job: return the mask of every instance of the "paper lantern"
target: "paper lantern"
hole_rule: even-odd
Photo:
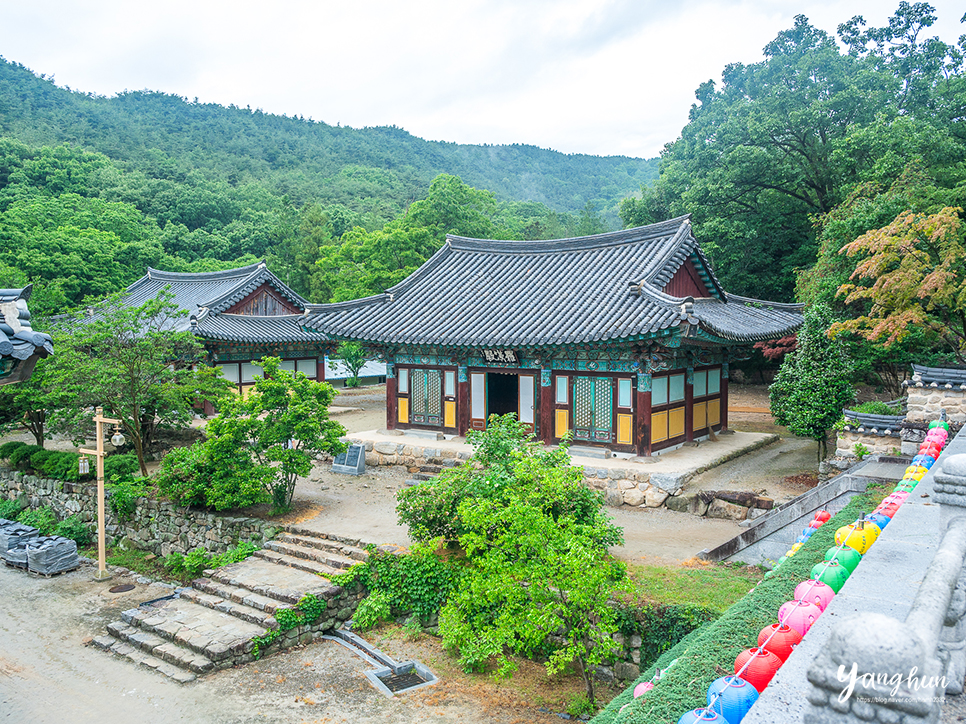
[[[840,546],[844,544],[855,549],[861,554],[865,554],[873,544],[877,538],[880,532],[879,528],[873,525],[864,523],[864,521],[860,521],[840,528],[836,531],[835,540],[836,545]]]
[[[912,459],[912,466],[920,466],[924,467],[929,468],[935,463],[935,459],[927,456],[918,455]]]
[[[816,564],[811,571],[810,578],[821,581],[833,589],[833,591],[837,594],[848,578],[850,573],[847,569],[836,561],[827,561]]]
[[[894,502],[893,504],[881,505],[876,508],[874,512],[882,514],[891,519],[898,510],[900,506]]]
[[[811,578],[810,580],[801,582],[795,589],[794,596],[796,600],[807,601],[813,603],[817,606],[824,612],[836,593],[826,584],[820,581]]]
[[[718,724],[731,724],[722,715],[710,709],[704,708],[688,711],[678,720],[678,724],[695,724],[701,722],[715,722]]]
[[[642,682],[636,685],[633,691],[634,698],[638,698],[654,688],[654,684],[649,681],[647,682]]]
[[[795,600],[787,602],[780,607],[778,615],[779,621],[794,629],[803,637],[821,614],[823,610],[810,601]]]
[[[829,549],[825,555],[825,560],[830,561],[834,560],[851,574],[861,561],[862,557],[858,552],[850,547],[847,546],[843,547],[834,547]],[[881,516],[887,519],[888,520],[887,516]]]
[[[802,639],[801,633],[785,624],[776,623],[762,629],[757,640],[758,646],[772,652],[784,662]]]
[[[808,527],[816,530],[822,526],[824,522],[816,519],[814,519],[809,523]]]
[[[735,660],[734,670],[736,674],[749,683],[760,693],[766,688],[768,684],[780,667],[782,663],[781,659],[773,653],[763,649],[756,647],[742,651]]]
[[[877,526],[882,530],[886,527],[891,520],[888,516],[873,512],[865,517],[865,520]]]
[[[820,510],[815,513],[814,518],[823,522],[826,522],[831,519],[832,516],[830,512],[826,510]]]
[[[727,720],[728,724],[739,724],[744,717],[759,697],[759,693],[757,689],[745,680],[736,676],[726,676],[715,680],[709,687],[707,694],[708,707],[719,713]]]

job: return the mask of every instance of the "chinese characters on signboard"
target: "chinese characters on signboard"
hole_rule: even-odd
[[[482,349],[484,360],[489,363],[520,364],[515,352],[511,350],[500,350]]]

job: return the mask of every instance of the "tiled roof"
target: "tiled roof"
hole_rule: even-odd
[[[384,343],[474,347],[548,346],[645,338],[688,321],[729,340],[744,342],[778,337],[795,330],[802,322],[800,307],[726,296],[692,234],[689,216],[647,226],[581,238],[545,241],[497,241],[448,236],[445,245],[418,270],[385,293],[354,301],[306,307],[305,327],[338,338]],[[661,291],[685,260],[695,255],[710,277],[709,296],[688,306],[685,299],[671,297]]]
[[[167,272],[149,268],[146,275],[128,287],[125,302],[130,306],[137,306],[156,296],[165,287],[173,294],[173,303],[189,314],[176,320],[174,327],[180,331],[194,330],[201,337],[218,340],[252,343],[325,342],[325,336],[305,331],[296,322],[301,315],[265,316],[248,316],[223,312],[243,299],[263,284],[268,284],[302,310],[309,303],[267,269],[265,261],[247,266],[223,271],[200,273]]]
[[[52,338],[47,334],[33,330],[30,323],[31,317],[27,304],[32,290],[32,285],[21,289],[0,289],[0,384],[20,380],[28,377],[36,360],[53,354]]]
[[[192,329],[202,338],[225,341],[242,341],[252,343],[266,343],[313,342],[326,341],[324,335],[308,332],[301,328],[302,315],[260,316],[223,313],[215,314],[205,312],[197,318],[197,326]]]
[[[966,385],[966,369],[948,368],[935,368],[916,364],[912,364],[913,372],[912,385],[917,386],[946,387],[944,386],[957,387]],[[908,380],[905,384],[910,384]]]

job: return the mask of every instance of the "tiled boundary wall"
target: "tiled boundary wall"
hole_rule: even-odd
[[[242,540],[267,540],[276,534],[278,527],[258,519],[225,516],[182,508],[170,502],[139,498],[131,521],[118,522],[108,504],[106,508],[106,531],[109,539],[116,541],[126,539],[133,547],[150,551],[159,556],[166,556],[173,552],[184,553],[200,545],[213,553],[220,552]],[[49,505],[60,519],[77,514],[84,523],[96,521],[96,485],[47,479],[0,467],[0,498],[13,499],[26,496],[32,509]]]

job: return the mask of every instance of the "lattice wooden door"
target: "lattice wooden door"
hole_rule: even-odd
[[[605,377],[575,377],[573,390],[574,418],[574,439],[600,442],[611,442],[613,438],[613,394],[612,379]]]

